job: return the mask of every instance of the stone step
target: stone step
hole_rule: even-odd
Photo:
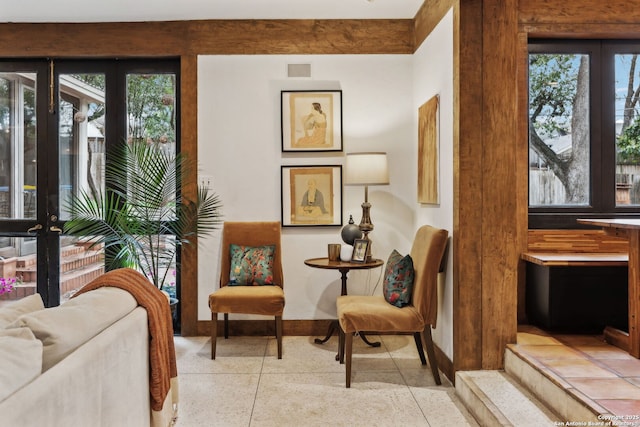
[[[100,252],[91,250],[87,252],[83,247],[78,250],[64,252],[66,256],[62,256],[60,270],[62,274],[73,272],[75,270],[83,269],[94,264],[102,264],[104,260],[104,255]],[[37,280],[36,277],[37,265],[35,261],[35,255],[19,258],[16,269],[16,275],[22,278],[23,282],[33,282]]]
[[[599,411],[588,404],[584,396],[574,390],[569,389],[560,381],[552,376],[547,369],[541,369],[537,366],[535,361],[519,354],[513,350],[514,345],[509,344],[505,353],[505,372],[529,392],[538,398],[545,406],[558,415],[562,421],[561,425],[590,425],[595,426],[602,425],[617,426],[616,422],[610,423],[602,417],[611,416],[604,410]]]
[[[104,273],[104,264],[100,262],[63,274],[60,283],[60,288],[61,302],[68,300],[71,295],[78,289],[99,276]],[[34,280],[30,281],[25,281],[16,287],[12,292],[0,295],[0,301],[5,300],[14,300],[23,298],[36,293],[36,281],[34,276]]]
[[[89,248],[88,244],[79,242],[73,245],[64,245],[60,250],[63,263],[65,259],[72,259],[81,258],[86,253],[96,253],[102,249],[103,245],[99,245]],[[37,254],[32,254],[18,257],[17,264],[17,268],[35,268],[37,261]]]
[[[101,262],[71,272],[63,275],[61,282],[60,288],[61,302],[65,301],[80,288],[87,283],[88,283],[104,273],[104,264]]]
[[[479,424],[486,427],[503,426],[526,427],[539,427],[560,425],[560,419],[556,416],[528,391],[522,387],[504,371],[498,370],[484,370],[480,371],[457,371],[455,385],[456,393]]]

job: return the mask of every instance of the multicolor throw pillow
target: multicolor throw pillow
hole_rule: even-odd
[[[273,271],[273,266],[275,249],[275,245],[267,245],[258,247],[254,247],[232,244],[230,246],[230,280],[229,285],[247,285],[254,286],[274,284]]]
[[[385,268],[385,274],[383,284],[383,294],[386,301],[395,306],[400,307],[408,305],[411,301],[412,290],[414,282],[415,273],[411,256],[409,254],[404,257],[394,249],[388,259]]]

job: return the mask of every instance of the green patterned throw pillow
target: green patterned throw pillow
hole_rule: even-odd
[[[273,271],[273,266],[275,249],[275,245],[267,245],[258,247],[254,247],[232,244],[230,246],[230,280],[229,285],[247,285],[254,286],[274,284]]]
[[[386,301],[395,306],[400,307],[408,305],[411,301],[412,290],[413,286],[415,273],[412,259],[410,255],[403,256],[394,249],[389,257],[385,267],[385,272],[383,286],[383,294]]]

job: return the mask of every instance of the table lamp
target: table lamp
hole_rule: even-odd
[[[363,233],[363,238],[369,241],[366,256],[367,262],[371,257],[371,242],[368,235],[374,228],[370,216],[370,211],[371,205],[368,200],[368,185],[389,185],[389,177],[386,152],[362,152],[360,153],[347,153],[346,158],[346,162],[345,185],[365,185],[365,194],[364,203],[362,203],[362,218],[359,224],[359,228]]]

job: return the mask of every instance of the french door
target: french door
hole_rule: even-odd
[[[55,306],[67,299],[83,285],[104,272],[104,250],[62,233],[64,222],[68,218],[67,203],[71,195],[83,189],[93,193],[105,191],[104,168],[109,159],[109,148],[124,140],[140,140],[163,144],[165,150],[179,151],[179,61],[172,59],[132,60],[10,60],[0,61],[0,285],[14,290],[5,293],[0,286],[0,304],[39,292],[47,306]],[[170,293],[179,294],[179,273]]]

